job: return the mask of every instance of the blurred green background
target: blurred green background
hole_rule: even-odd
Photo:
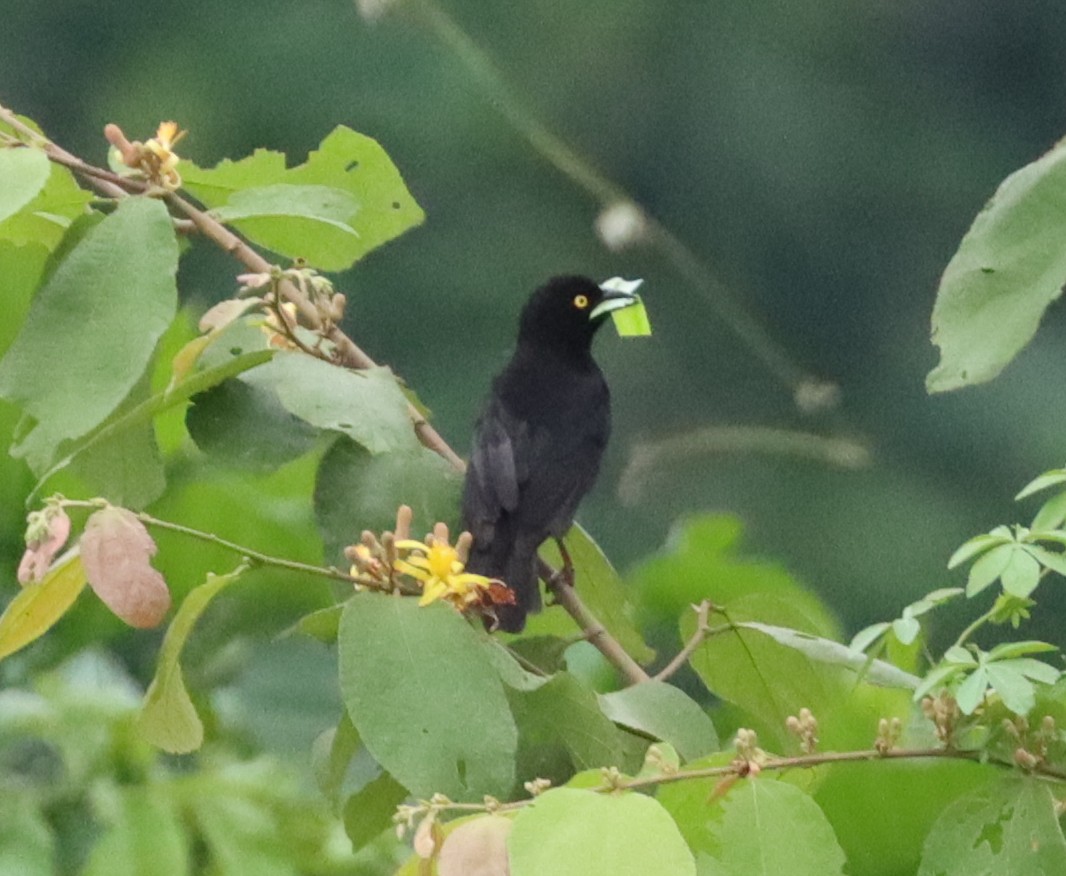
[[[936,355],[927,335],[937,279],[973,218],[1004,176],[1040,155],[1066,130],[1066,29],[1056,0],[1018,4],[977,0],[753,3],[746,0],[531,0],[510,4],[448,0],[446,8],[489,55],[526,106],[685,241],[803,369],[840,385],[842,402],[832,413],[808,416],[667,260],[646,248],[609,253],[593,232],[598,205],[532,150],[485,98],[452,53],[402,7],[371,24],[346,0],[86,4],[52,1],[6,4],[0,66],[0,102],[36,119],[55,140],[91,161],[104,162],[103,124],[116,121],[132,136],[145,137],[171,117],[191,132],[180,151],[203,165],[262,146],[285,151],[297,163],[339,122],[377,138],[391,154],[428,216],[425,225],[371,256],[338,281],[351,298],[346,328],[371,354],[403,375],[432,409],[437,427],[462,452],[490,378],[508,356],[518,309],[532,287],[555,272],[642,276],[656,335],[622,342],[608,329],[597,345],[615,397],[615,431],[603,477],[579,516],[622,568],[661,546],[674,520],[688,512],[729,511],[745,522],[747,549],[783,563],[829,602],[850,630],[889,616],[921,592],[963,581],[944,567],[950,552],[969,535],[1031,514],[1011,498],[1032,476],[1063,461],[1064,410],[1056,396],[1066,377],[1062,321],[1054,311],[1034,344],[993,384],[948,396],[927,397],[922,382]],[[622,478],[635,447],[698,428],[763,425],[851,438],[870,446],[873,464],[856,472],[792,457],[743,452],[666,457],[634,483]],[[3,464],[2,558],[6,582],[17,559],[26,479],[17,465]],[[235,266],[208,254],[184,263],[184,290],[194,303],[232,294]],[[1043,621],[1028,633],[1066,644],[1050,609],[1066,607],[1053,585],[1042,587]]]

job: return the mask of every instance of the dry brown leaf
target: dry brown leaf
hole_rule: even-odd
[[[147,628],[156,626],[162,621],[170,606],[171,600],[168,588],[161,574],[150,565],[150,559],[157,551],[156,545],[142,523],[128,509],[109,507],[93,513],[87,522],[81,541],[81,556],[89,583],[101,600],[122,620],[134,627]]]

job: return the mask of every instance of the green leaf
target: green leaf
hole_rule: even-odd
[[[1016,664],[1021,661],[1004,661],[996,663],[988,663],[984,669],[989,686],[999,695],[1006,707],[1017,714],[1027,715],[1035,705],[1035,690],[1033,685]],[[1053,674],[1050,684],[1057,680],[1058,673],[1052,669]],[[1039,666],[1047,666],[1036,661],[1029,661]]]
[[[487,637],[484,642],[487,659],[494,667],[505,685],[518,691],[529,691],[540,687],[549,681],[550,676],[536,674],[527,670],[515,657],[511,650],[518,650],[514,644],[506,646],[496,637]],[[523,640],[516,640],[517,643]]]
[[[85,215],[87,206],[92,198],[91,193],[79,187],[71,171],[56,164],[51,164],[47,180],[39,191],[15,213],[0,221],[0,240],[7,241],[17,246],[38,245],[52,251],[59,245],[71,224],[77,217]]]
[[[711,720],[698,704],[678,688],[660,681],[651,681],[631,686],[616,692],[600,695],[600,704],[605,715],[613,721],[634,731],[671,744],[687,762],[718,749],[719,741]]]
[[[876,780],[872,781],[867,764],[838,764],[824,771],[823,780],[814,792],[815,799],[831,823],[837,838],[846,855],[850,873],[863,876],[910,876],[918,871],[924,839],[946,806],[961,795],[987,782],[992,768],[972,763],[939,759],[919,761],[878,761]],[[987,870],[984,876],[1009,876]],[[978,876],[976,870],[967,876]],[[758,781],[766,779],[765,772]]]
[[[1046,307],[1059,296],[1066,279],[1066,252],[1060,244],[1066,231],[1066,145],[1060,143],[1038,160],[1008,176],[977,217],[947,267],[941,281],[932,318],[932,340],[940,349],[940,361],[925,381],[929,392],[939,392],[984,382],[994,378],[1033,337]]]
[[[955,662],[941,663],[929,671],[915,690],[912,697],[915,702],[919,702],[925,695],[937,691],[946,684],[954,677],[960,675],[967,671],[967,667]]]
[[[1013,876],[1049,876],[1066,872],[1066,844],[1056,815],[1055,800],[1048,785],[1035,779],[1011,777],[987,785],[960,798],[945,809],[926,838],[919,876],[975,876],[979,874],[1009,874]]]
[[[202,451],[229,464],[260,471],[270,471],[308,452],[314,447],[319,435],[317,430],[285,408],[275,393],[240,379],[229,379],[195,396],[186,414],[185,422],[190,436]]]
[[[86,866],[81,872],[85,876],[142,876],[148,872],[156,876],[187,876],[191,871],[188,851],[182,822],[173,804],[158,785],[98,786],[94,802],[98,817],[107,825],[105,833],[93,848]]]
[[[343,603],[320,609],[304,616],[287,632],[299,632],[317,639],[325,644],[332,644],[337,640],[340,618],[343,611]]]
[[[508,649],[539,670],[547,676],[567,668],[566,659],[566,650],[575,643],[572,638],[562,638],[558,636],[536,636],[522,635],[507,642]],[[506,684],[510,682],[505,678]]]
[[[906,607],[903,612],[903,617],[917,617],[925,614],[931,610],[952,600],[964,594],[964,588],[953,587],[951,588],[938,588]]]
[[[994,547],[978,559],[971,568],[967,579],[966,593],[968,597],[972,597],[981,592],[997,580],[1010,563],[1016,548],[1016,544],[1012,542]]]
[[[611,312],[611,317],[619,337],[639,337],[650,336],[652,332],[649,318],[643,301],[637,295],[637,303]]]
[[[161,495],[166,485],[163,462],[156,440],[155,429],[150,421],[146,420],[128,428],[114,431],[109,440],[92,442],[73,458],[72,470],[84,481],[87,490],[116,504],[134,510],[142,509]],[[112,415],[101,425],[101,430],[124,417],[149,399],[150,387],[147,372]]]
[[[367,749],[377,761],[415,796],[428,797],[437,791],[457,800],[480,800],[484,794],[507,796],[513,786],[517,732],[501,682],[494,668],[484,660],[483,633],[476,631],[452,607],[438,603],[420,608],[415,600],[365,591],[348,600],[342,616],[338,640],[341,691],[347,710]]]
[[[994,661],[1016,658],[1038,653],[1047,653],[1058,650],[1057,646],[1049,643],[1035,640],[1028,640],[1019,642],[1006,642],[996,646],[989,652],[988,659]]]
[[[1016,502],[1050,487],[1066,483],[1066,469],[1053,469],[1040,475],[1025,486],[1015,497]]]
[[[912,644],[917,638],[921,631],[921,623],[912,616],[905,616],[892,621],[892,629],[895,636],[902,644],[907,645]]]
[[[335,809],[339,807],[340,797],[353,759],[360,747],[361,741],[347,713],[344,712],[336,727],[326,730],[317,737],[312,746],[311,757],[311,766],[318,788]]]
[[[812,660],[822,663],[842,666],[862,674],[864,679],[874,684],[913,690],[919,682],[918,678],[884,661],[872,660],[866,655],[840,643],[798,630],[755,622],[742,622],[735,626],[755,630],[768,636],[786,647],[796,650]]]
[[[49,257],[49,251],[42,245],[29,244],[17,247],[9,242],[0,240],[0,274],[4,279],[4,320],[0,321],[0,357],[4,354],[17,334],[31,303],[33,294],[39,284]]]
[[[340,270],[348,267],[351,261],[339,255],[359,246],[358,234],[348,223],[359,211],[359,202],[348,192],[326,186],[302,186],[279,184],[236,191],[224,205],[212,211],[216,218],[235,227],[245,235],[271,250],[293,259],[302,258],[308,263],[329,270]]]
[[[692,857],[671,817],[654,799],[638,794],[604,795],[568,788],[556,788],[541,794],[531,806],[522,810],[515,819],[508,841],[511,876],[692,876],[697,871]]]
[[[594,693],[571,674],[562,671],[537,688],[521,691],[509,691],[509,699],[519,732],[518,774],[522,777],[543,777],[558,782],[565,781],[576,770],[608,766],[622,766],[624,757],[622,734],[602,712]]]
[[[716,806],[710,807],[703,834],[694,845],[697,855],[698,873],[725,876],[825,876],[844,873],[845,858],[830,824],[816,802],[801,790],[785,782],[749,779],[739,781]]]
[[[269,362],[242,375],[240,379],[263,392],[274,393],[284,408],[312,426],[342,433],[374,453],[411,447],[412,427],[406,400],[392,372],[384,367],[353,371],[301,353],[280,352]]]
[[[375,455],[345,437],[336,441],[324,455],[317,474],[314,497],[315,516],[326,545],[327,562],[341,562],[343,547],[357,541],[364,528],[377,533],[394,529],[397,508],[404,503],[413,509],[415,530],[430,530],[436,521],[453,522],[457,515],[461,477],[448,463],[435,453],[421,446],[411,434],[410,445],[404,449]]]
[[[985,666],[978,666],[973,672],[969,674],[956,690],[956,698],[959,708],[965,716],[973,714],[983,701],[989,688],[989,675]]]
[[[1036,532],[1056,529],[1061,526],[1066,519],[1066,491],[1062,491],[1048,499],[1040,508],[1034,517],[1030,529]]]
[[[1040,565],[1026,548],[1018,547],[1013,552],[1009,562],[1002,572],[1000,576],[1004,591],[1010,595],[1020,598],[1026,598],[1035,590],[1039,583],[1040,577]]]
[[[1037,562],[1061,575],[1066,576],[1066,554],[1059,552],[1053,552],[1041,547],[1038,545],[1029,544],[1025,549]]]
[[[187,753],[197,749],[203,744],[203,727],[184,684],[180,662],[181,652],[195,624],[213,598],[223,589],[241,576],[245,569],[241,567],[231,573],[218,576],[209,573],[206,582],[190,591],[183,601],[168,629],[162,646],[155,675],[149,687],[141,710],[137,718],[137,728],[148,741],[167,752],[176,754]]]
[[[864,652],[873,644],[882,638],[882,636],[893,626],[888,622],[878,622],[863,629],[856,633],[849,644],[850,649]]]
[[[270,350],[254,350],[247,352],[239,350],[225,357],[220,357],[211,366],[187,375],[179,382],[157,392],[125,413],[117,414],[106,421],[97,429],[77,441],[63,447],[63,455],[41,476],[34,493],[39,491],[48,479],[75,461],[79,455],[92,451],[98,446],[115,441],[122,442],[126,433],[131,430],[137,430],[159,413],[183,403],[188,399],[244,371],[268,361],[275,353]]]
[[[313,213],[318,221],[311,222],[304,216],[278,215],[276,219],[235,219],[235,224],[255,242],[289,257],[302,256],[313,266],[326,270],[344,270],[366,254],[422,222],[425,215],[409,193],[398,171],[383,149],[373,140],[342,126],[335,129],[301,166],[286,168],[286,158],[282,153],[260,150],[239,162],[224,161],[210,171],[182,163],[182,174],[185,187],[209,207],[240,210],[243,190],[292,187],[310,191],[322,187],[343,192],[351,201],[343,202],[332,194],[328,211],[303,205],[303,211]],[[333,229],[317,237],[307,235],[308,226]],[[259,194],[252,197],[261,203],[266,196]],[[350,234],[339,226],[347,226],[355,232]],[[327,218],[338,225],[320,221]]]
[[[75,552],[68,552],[65,557],[60,559],[41,581],[24,586],[14,597],[0,616],[0,659],[18,651],[44,634],[69,610],[88,581],[79,555]]]
[[[985,552],[998,545],[1011,543],[1013,541],[1009,535],[986,533],[975,536],[968,540],[955,551],[949,559],[947,569],[953,569],[977,555]]]
[[[748,712],[759,724],[757,728],[766,746],[781,747],[789,742],[784,723],[802,707],[810,708],[826,728],[831,722],[826,718],[847,699],[846,691],[854,685],[854,675],[844,667],[816,661],[758,630],[737,626],[734,631],[714,636],[704,641],[689,660],[693,669],[711,692]],[[748,618],[773,621],[777,624],[811,628],[813,624],[792,602],[780,599],[776,594],[756,592],[732,601],[729,606],[729,617],[736,623],[743,623]],[[695,617],[682,616],[681,638],[688,641],[695,628]]]
[[[50,174],[51,165],[43,151],[35,148],[2,148],[0,152],[0,222],[17,213],[35,198],[44,186]]]
[[[633,609],[627,589],[604,553],[588,533],[578,524],[573,525],[564,539],[575,569],[575,585],[582,600],[592,613],[617,640],[632,658],[640,663],[649,663],[656,653],[646,644],[633,620]],[[541,555],[556,568],[561,567],[561,557],[553,540],[549,540],[541,549]],[[535,623],[530,629],[536,629]]]
[[[1060,670],[1044,662],[1028,658],[1019,658],[1017,659],[988,664],[992,667],[1005,667],[1035,681],[1050,685],[1056,683],[1062,674]]]
[[[14,452],[27,458],[36,472],[49,464],[62,440],[80,437],[101,423],[124,400],[145,371],[153,350],[174,316],[177,301],[175,281],[178,249],[169,215],[161,202],[144,198],[129,198],[120,203],[114,212],[90,230],[62,260],[36,296],[24,326],[0,365],[0,396],[19,403],[37,423]]]
[[[346,800],[343,810],[343,819],[345,830],[352,844],[352,850],[356,852],[371,842],[393,824],[392,818],[397,808],[408,796],[408,791],[386,772],[369,781],[365,786]]]

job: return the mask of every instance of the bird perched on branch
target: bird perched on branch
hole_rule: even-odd
[[[634,304],[639,300],[633,293],[605,289],[583,276],[557,276],[535,291],[521,312],[516,349],[508,364],[493,382],[490,395],[477,425],[462,498],[463,526],[474,536],[467,571],[501,579],[515,591],[515,605],[497,605],[498,628],[515,633],[523,628],[527,613],[541,609],[537,570],[537,550],[548,537],[559,539],[570,529],[579,502],[594,484],[610,430],[609,388],[590,351],[593,337],[610,312]]]

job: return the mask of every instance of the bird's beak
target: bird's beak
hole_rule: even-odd
[[[599,287],[603,293],[603,298],[592,310],[589,315],[589,320],[595,320],[613,311],[622,309],[636,304],[639,300],[635,290],[642,284],[643,280],[626,281],[616,277],[602,283]]]

